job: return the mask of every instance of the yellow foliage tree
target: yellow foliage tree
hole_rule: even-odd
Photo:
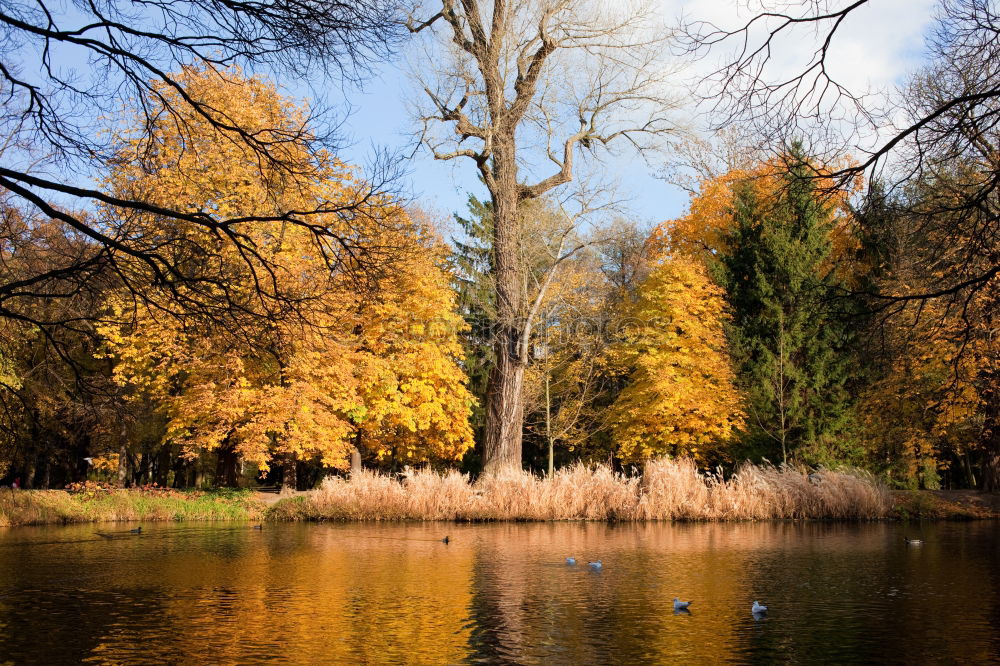
[[[733,215],[736,187],[751,187],[758,201],[777,201],[780,189],[788,185],[782,176],[789,168],[783,159],[775,159],[750,168],[737,168],[720,175],[703,179],[691,197],[687,213],[677,219],[665,221],[654,230],[650,237],[651,252],[662,254],[666,253],[708,261],[725,249],[726,238],[735,224]],[[823,177],[824,169],[817,168],[818,181],[816,189],[820,196],[828,197],[833,207],[835,219],[830,238],[832,245],[831,261],[842,271],[847,262],[842,261],[857,249],[858,244],[851,227],[853,218],[850,212],[849,196],[860,188],[860,182],[852,183],[848,188],[836,187],[831,179]]]
[[[612,435],[621,456],[625,461],[638,461],[661,455],[679,456],[688,454],[703,463],[725,457],[724,443],[743,422],[740,397],[735,388],[723,330],[724,304],[721,290],[710,281],[704,269],[697,261],[682,258],[662,259],[639,287],[636,300],[625,310],[624,343],[616,345],[609,357],[609,364],[628,376],[628,383],[611,406],[609,418]]]
[[[938,489],[938,470],[958,461],[965,469],[955,471],[973,476],[969,456],[981,427],[980,407],[981,399],[974,382],[979,360],[973,352],[967,354],[954,363],[958,343],[924,327],[925,337],[909,341],[906,352],[893,358],[885,373],[866,388],[859,403],[862,427],[862,441],[872,467],[881,470],[896,487]]]
[[[348,168],[311,144],[303,109],[282,98],[271,84],[233,71],[184,70],[184,89],[224,115],[239,116],[240,125],[285,128],[281,136],[263,137],[268,141],[282,140],[283,163],[262,162],[201,117],[167,118],[124,140],[121,161],[108,184],[120,197],[134,191],[153,192],[153,200],[186,202],[194,210],[211,209],[223,216],[250,220],[238,228],[240,244],[219,244],[215,253],[193,253],[180,263],[190,273],[175,283],[167,275],[162,288],[174,303],[196,289],[201,301],[219,302],[224,311],[200,318],[178,318],[153,306],[164,301],[124,293],[111,306],[119,316],[141,302],[135,321],[103,328],[119,382],[133,387],[137,399],[158,401],[168,420],[164,441],[179,444],[191,457],[204,450],[246,460],[266,471],[273,460],[319,459],[326,466],[345,468],[358,442],[382,456],[391,441],[410,459],[458,458],[473,444],[467,418],[471,402],[460,367],[459,321],[441,264],[439,243],[396,204],[383,197],[372,197],[362,217],[351,219],[352,251],[346,260],[333,264],[311,228],[263,219],[296,210],[330,209],[311,220],[332,238],[346,238],[349,232],[336,214],[338,200],[356,207],[364,189]],[[206,229],[160,218],[154,211],[115,222],[132,226],[138,235],[167,237],[163,250],[180,256],[191,247],[211,246]],[[368,250],[381,255],[384,277],[359,281],[366,268],[360,255]],[[123,157],[132,154],[144,156],[137,162]],[[148,101],[158,119],[155,97]],[[182,241],[197,234],[197,245]]]
[[[383,282],[379,293],[367,302],[361,319],[357,353],[365,355],[360,376],[360,393],[365,412],[364,418],[358,420],[358,443],[379,459],[392,457],[410,462],[460,459],[473,443],[469,418],[474,400],[466,386],[467,378],[458,363],[464,356],[458,334],[467,326],[457,311],[456,297],[443,266],[446,258],[444,245],[425,231],[423,238],[418,238],[420,251],[406,253]]]

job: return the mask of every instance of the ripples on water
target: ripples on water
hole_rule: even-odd
[[[120,538],[102,539],[91,525],[0,530],[0,662],[29,663],[520,663],[573,664],[693,662],[981,663],[1000,660],[1000,595],[996,522],[966,524],[898,525],[794,524],[506,524],[484,525],[422,524],[268,525],[260,532],[241,525],[146,525],[139,536],[127,535],[127,527],[111,526]],[[694,599],[690,614],[673,614],[672,598]],[[767,618],[757,620],[749,611],[754,598],[772,608]],[[923,546],[906,546],[902,535],[925,537]],[[602,572],[591,571],[584,562],[601,558]],[[572,554],[580,563],[572,568],[563,561]]]

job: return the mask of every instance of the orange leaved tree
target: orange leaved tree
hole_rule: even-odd
[[[724,302],[721,289],[712,283],[700,263],[687,259],[662,259],[640,285],[635,302],[626,307],[623,342],[614,347],[609,357],[609,364],[627,376],[627,384],[610,408],[611,433],[621,456],[626,461],[637,461],[660,455],[689,455],[702,462],[716,460],[725,455],[724,443],[743,422],[740,396],[736,391],[723,328]]]
[[[245,126],[256,117],[268,119],[264,126],[285,128],[282,166],[257,161],[200,116],[164,115],[162,123],[142,128],[122,141],[122,161],[108,180],[115,192],[139,190],[201,210],[223,211],[230,218],[255,218],[249,223],[214,232],[238,234],[240,243],[211,243],[211,231],[151,214],[134,215],[108,208],[109,220],[151,240],[163,236],[162,248],[185,273],[181,281],[166,273],[157,287],[170,298],[144,299],[124,290],[109,307],[116,314],[130,312],[138,299],[138,314],[128,323],[115,316],[104,330],[119,382],[133,387],[135,399],[155,401],[168,419],[163,442],[179,445],[189,457],[209,450],[219,453],[218,481],[232,485],[238,458],[266,471],[276,459],[285,465],[285,485],[294,485],[297,460],[314,459],[326,466],[345,468],[358,443],[380,450],[382,439],[404,431],[410,435],[409,458],[460,457],[471,444],[467,420],[471,400],[459,368],[458,319],[434,240],[396,204],[384,197],[371,197],[349,168],[312,143],[307,110],[282,98],[271,84],[233,71],[191,70],[182,72],[188,94],[198,95],[222,114],[240,116]],[[333,256],[312,231],[296,225],[256,223],[256,218],[277,217],[290,210],[315,210],[319,201],[329,212],[315,218],[324,238],[343,238],[343,252]],[[202,303],[217,301],[220,309],[203,318],[177,317],[160,302],[184,302],[194,290]],[[428,323],[436,316],[435,337],[408,323]],[[338,201],[353,211],[350,221],[338,216]]]

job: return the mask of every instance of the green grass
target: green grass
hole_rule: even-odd
[[[256,521],[264,517],[266,507],[249,491],[222,490],[218,491],[128,490],[88,490],[80,492],[52,491],[0,491],[0,526],[9,526],[68,523],[135,521],[147,522],[172,520],[215,521]]]
[[[902,520],[921,520],[925,519],[938,520],[970,520],[994,518],[997,516],[984,507],[972,506],[951,501],[935,496],[931,491],[897,491],[893,493],[893,512],[896,517]]]

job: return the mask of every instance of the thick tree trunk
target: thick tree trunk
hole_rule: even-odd
[[[520,470],[522,461],[523,391],[524,366],[515,359],[500,354],[498,349],[496,364],[491,371],[487,391],[486,434],[484,444],[484,473],[491,474],[510,469]]]
[[[238,456],[235,450],[233,443],[227,439],[218,450],[218,453],[215,482],[217,486],[226,487],[235,487],[237,483],[236,469],[238,460]]]
[[[518,215],[519,192],[512,131],[510,137],[497,139],[494,150],[491,190],[494,207],[493,233],[494,269],[496,284],[495,364],[489,375],[486,400],[486,429],[484,442],[483,473],[494,474],[505,469],[521,469],[523,413],[522,393],[525,364],[521,342],[524,329],[523,294],[525,288],[519,244],[520,222]]]
[[[296,491],[298,479],[297,472],[297,460],[294,454],[287,454],[284,459],[283,468],[283,490]]]
[[[358,446],[356,445],[351,448],[351,455],[350,472],[352,476],[362,471],[362,466],[361,453]]]
[[[984,423],[980,441],[984,454],[981,490],[989,492],[1000,492],[1000,372],[994,371],[983,371],[984,380],[981,394],[984,405]]]

